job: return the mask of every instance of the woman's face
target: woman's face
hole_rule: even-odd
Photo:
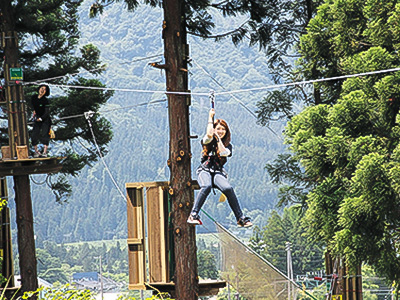
[[[45,86],[41,86],[43,87],[40,87],[39,91],[39,95],[41,96],[45,95],[46,91],[47,88]]]
[[[225,136],[226,132],[226,128],[220,124],[219,124],[215,127],[214,131],[215,129],[215,134],[217,134],[221,139]]]

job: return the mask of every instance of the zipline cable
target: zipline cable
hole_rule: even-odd
[[[224,95],[232,93],[237,93],[257,91],[268,89],[275,89],[283,87],[308,84],[322,82],[337,80],[345,79],[355,77],[359,77],[378,74],[393,72],[400,71],[400,68],[391,68],[393,69],[389,69],[373,71],[361,73],[331,77],[319,79],[302,81],[297,82],[293,82],[282,84],[272,85],[263,87],[247,89],[236,90],[225,92],[221,92],[215,94],[217,95]]]
[[[270,85],[262,87],[246,89],[228,91],[222,92],[216,92],[215,95],[225,95],[229,94],[259,91],[271,89],[276,89],[289,86],[302,85],[329,81],[345,79],[355,77],[359,77],[378,74],[400,71],[400,68],[393,68],[391,69],[379,70],[375,71],[345,75],[333,77],[295,82],[291,82],[282,84]],[[186,92],[151,90],[132,89],[122,88],[99,87],[81,86],[73,85],[51,84],[47,84],[50,86],[63,88],[95,90],[115,91],[126,92],[149,93],[162,93],[168,95],[188,95],[209,96],[209,93],[205,92]],[[26,85],[37,85],[37,82],[32,82]]]
[[[42,83],[53,80],[67,77],[72,76],[74,76],[88,72],[92,72],[100,70],[106,70],[107,68],[106,66],[102,66],[98,68],[97,68],[69,74],[53,77],[43,79],[34,81],[32,82],[28,82],[24,83],[24,85],[28,85],[38,83]],[[113,64],[117,64],[124,65],[129,63],[133,63],[149,59],[162,56],[164,54],[156,54],[158,55],[154,55],[129,61],[118,63],[113,62]]]
[[[228,94],[234,99],[247,111],[257,120],[258,118],[256,114],[251,110],[239,99],[234,95],[232,93]],[[219,86],[223,89],[226,90],[228,90],[221,84],[208,72],[194,60],[192,59],[193,62],[206,74]],[[268,130],[269,130],[276,136],[280,139],[282,140],[282,137],[276,133],[273,129],[268,126],[266,126]],[[215,93],[213,90],[213,96],[215,99]]]
[[[191,95],[208,96],[208,93],[178,92],[174,92],[155,90],[130,89],[122,88],[99,87],[91,86],[90,86],[68,85],[48,83],[49,87],[57,87],[62,88],[77,89],[94,90],[113,91],[126,92],[147,93],[160,93],[168,95]],[[30,85],[37,85],[36,81],[29,84]]]
[[[219,86],[224,90],[227,91],[227,89],[221,84],[208,72],[201,66],[192,58],[191,59],[196,65],[198,67],[207,75]],[[232,94],[229,95],[233,98],[246,110],[254,117],[257,119],[257,118],[256,114],[245,105],[242,101]],[[215,93],[213,90],[213,97],[215,97]]]
[[[98,145],[93,131],[92,124],[90,119],[94,114],[94,112],[93,111],[89,111],[84,113],[85,117],[88,122],[89,128],[91,132],[93,139],[95,145],[99,156],[100,157],[103,164],[113,183],[115,187],[116,187],[124,201],[127,202],[127,198],[126,197],[119,187],[114,178],[111,172],[106,163]]]
[[[112,109],[104,110],[96,112],[96,114],[100,114],[107,113],[113,111],[125,109],[128,109],[143,106],[161,103],[166,101],[168,100],[164,98],[162,99],[150,100],[150,101],[139,103],[134,105],[126,106],[121,107]],[[85,117],[85,116],[84,112],[83,114],[80,114],[62,117],[54,120],[55,124],[56,123],[63,120],[76,118],[81,117]],[[30,122],[28,122],[28,124],[33,124]]]

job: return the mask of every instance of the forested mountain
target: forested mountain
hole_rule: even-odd
[[[89,42],[101,49],[101,58],[108,68],[100,79],[107,87],[126,91],[116,90],[114,96],[102,110],[106,118],[112,123],[114,135],[107,154],[104,159],[110,171],[123,193],[125,182],[164,181],[169,180],[169,170],[166,164],[168,157],[168,110],[166,101],[140,106],[138,105],[153,100],[165,99],[165,73],[152,67],[148,63],[162,60],[162,55],[144,60],[139,59],[163,53],[161,34],[162,10],[144,6],[132,13],[126,11],[123,4],[116,4],[106,9],[102,16],[92,19],[88,17],[91,0],[84,2],[80,10],[82,45]],[[35,232],[39,246],[47,239],[58,243],[65,242],[126,238],[126,202],[114,185],[101,161],[90,167],[86,167],[81,174],[71,181],[73,185],[73,194],[68,203],[58,204],[45,185],[39,185],[46,178],[40,175],[30,176],[37,184],[32,184],[32,195],[35,218]],[[265,226],[269,212],[276,204],[277,186],[270,183],[264,166],[284,150],[281,134],[284,125],[280,123],[271,124],[273,130],[257,125],[256,120],[238,101],[254,112],[258,101],[263,98],[263,91],[234,93],[235,99],[227,94],[216,96],[216,117],[226,119],[232,130],[233,156],[227,164],[230,180],[235,188],[242,205],[259,227]],[[209,98],[195,93],[208,93],[210,89],[223,91],[208,74],[216,80],[228,91],[261,87],[269,85],[268,71],[263,53],[257,48],[250,48],[246,45],[233,46],[230,40],[215,42],[189,36],[191,62],[189,87],[193,93],[191,109],[191,134],[199,137],[192,140],[192,158],[193,179],[200,159],[200,140],[205,131],[209,106]],[[218,203],[219,192],[210,196],[203,208],[225,226],[235,226],[234,218],[227,203]],[[224,18],[220,15],[218,33],[225,32],[241,22],[240,18]],[[64,93],[66,88],[52,88],[53,95]],[[54,146],[50,155],[57,155],[57,150]],[[9,180],[10,192],[12,199],[12,182]],[[144,89],[148,92],[137,92]]]

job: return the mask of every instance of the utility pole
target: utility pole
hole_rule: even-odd
[[[4,68],[6,95],[8,116],[8,130],[11,158],[16,157],[16,146],[28,146],[27,122],[26,117],[26,108],[22,86],[18,84],[10,78],[10,68],[20,68],[18,61],[19,55],[17,33],[15,30],[15,23],[13,9],[11,0],[1,0],[0,5],[1,45],[4,55]],[[33,291],[38,288],[37,269],[33,223],[32,203],[31,199],[29,174],[23,175],[13,176],[14,182],[18,236],[18,240],[19,262],[22,288],[20,292]]]
[[[227,282],[228,287],[227,285],[228,291],[228,300],[231,300],[230,290],[230,286],[229,275],[228,273]]]
[[[184,9],[185,0],[163,0],[163,6],[164,16],[163,31],[165,66],[157,66],[166,70],[166,86],[168,98],[170,136],[169,166],[171,172],[169,193],[171,197],[174,239],[175,265],[175,273],[174,277],[176,300],[198,300],[198,286],[195,230],[194,226],[190,226],[186,223],[193,201],[191,182],[191,159],[189,125],[189,116],[190,94],[172,94],[176,92],[188,92],[188,66],[187,61],[189,53],[187,42],[186,23]]]
[[[99,268],[100,282],[101,298],[101,300],[103,300],[104,299],[103,294],[103,283],[102,268],[102,257],[101,255],[97,258],[99,258]]]
[[[236,275],[236,288],[235,299],[238,300],[239,300],[239,277],[237,272]]]
[[[289,279],[288,286],[288,300],[292,300],[292,287],[293,275],[292,260],[291,249],[292,243],[288,242],[286,242],[287,260],[287,275],[290,280]]]

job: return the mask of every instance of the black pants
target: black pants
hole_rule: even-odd
[[[39,141],[44,145],[49,145],[50,138],[49,133],[51,125],[51,121],[49,120],[39,122],[37,121],[34,122],[32,134],[31,139],[33,147],[34,146],[38,145]]]

